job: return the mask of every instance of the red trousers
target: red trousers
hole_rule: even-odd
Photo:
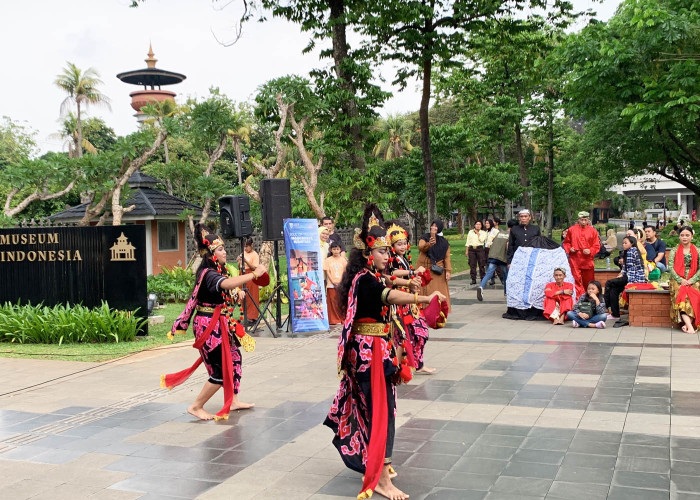
[[[595,279],[595,268],[585,269],[579,269],[575,264],[570,261],[570,266],[572,274],[575,284],[577,299],[586,292],[587,287],[589,282]]]

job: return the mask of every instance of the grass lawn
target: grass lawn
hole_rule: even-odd
[[[98,362],[117,358],[128,354],[175,343],[167,339],[167,334],[170,330],[174,321],[184,308],[184,304],[167,304],[165,308],[157,310],[156,314],[165,315],[165,323],[149,327],[149,335],[145,337],[138,337],[132,342],[88,344],[30,344],[0,343],[0,357],[24,358]],[[181,341],[184,337],[178,337],[177,341]],[[191,335],[185,339],[192,340]]]

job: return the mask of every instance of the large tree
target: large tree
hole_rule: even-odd
[[[700,38],[697,33],[700,22],[700,4],[694,0],[625,0],[607,23],[592,23],[581,32],[572,36],[561,50],[566,62],[568,84],[566,88],[567,106],[571,113],[586,120],[586,135],[593,135],[606,169],[617,171],[619,179],[641,173],[654,173],[678,182],[700,196]]]
[[[68,111],[71,104],[76,104],[76,122],[77,127],[76,150],[76,158],[82,157],[83,151],[82,107],[92,105],[103,105],[109,107],[109,98],[103,94],[98,87],[103,83],[99,77],[99,73],[94,68],[89,68],[83,71],[73,63],[68,62],[62,73],[58,75],[55,81],[55,85],[68,94],[61,106],[61,112],[64,116]]]
[[[560,0],[484,0],[469,2],[456,2],[449,0],[389,0],[369,3],[358,22],[361,32],[369,38],[365,48],[369,51],[375,50],[381,60],[389,59],[399,64],[395,83],[405,87],[411,78],[417,77],[422,86],[419,114],[419,125],[421,133],[421,148],[426,192],[428,219],[436,216],[436,187],[430,140],[429,108],[432,92],[432,79],[435,66],[439,65],[443,69],[459,64],[460,56],[470,48],[471,36],[487,28],[490,19],[507,15],[527,6],[548,8],[548,16],[554,22],[571,17],[571,2]]]

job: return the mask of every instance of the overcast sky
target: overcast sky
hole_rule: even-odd
[[[306,75],[310,69],[321,66],[317,53],[301,54],[308,38],[296,25],[279,20],[245,25],[242,39],[230,47],[223,46],[215,39],[226,40],[234,36],[231,27],[237,17],[239,2],[235,0],[225,8],[220,8],[226,3],[209,0],[148,0],[137,8],[129,8],[130,0],[23,0],[1,2],[0,13],[3,25],[0,35],[3,69],[0,80],[0,114],[30,126],[38,131],[37,139],[42,152],[63,150],[63,143],[49,136],[59,129],[59,109],[65,95],[52,83],[69,60],[82,69],[93,67],[99,72],[104,83],[102,90],[111,100],[111,110],[93,107],[88,110],[89,116],[100,116],[121,136],[137,129],[128,93],[139,88],[123,83],[116,78],[117,73],[144,67],[148,44],[152,42],[158,67],[185,74],[188,78],[180,85],[165,87],[178,93],[181,100],[186,96],[205,96],[210,86],[217,86],[235,101],[251,100],[258,86],[270,79],[290,74]],[[415,82],[403,92],[394,91],[394,97],[387,102],[381,114],[417,110],[420,99]],[[606,20],[613,14],[620,0],[603,0],[602,4],[589,0],[572,0],[578,9],[592,8],[598,12],[598,19]],[[380,69],[387,82],[393,78],[392,67],[388,65]]]

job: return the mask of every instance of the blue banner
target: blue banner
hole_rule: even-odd
[[[317,221],[313,219],[285,219],[284,224],[284,234],[287,263],[289,291],[291,301],[290,308],[292,331],[296,333],[318,331],[325,331],[329,329],[327,313],[323,267],[322,263],[325,256],[321,256],[320,241]]]

